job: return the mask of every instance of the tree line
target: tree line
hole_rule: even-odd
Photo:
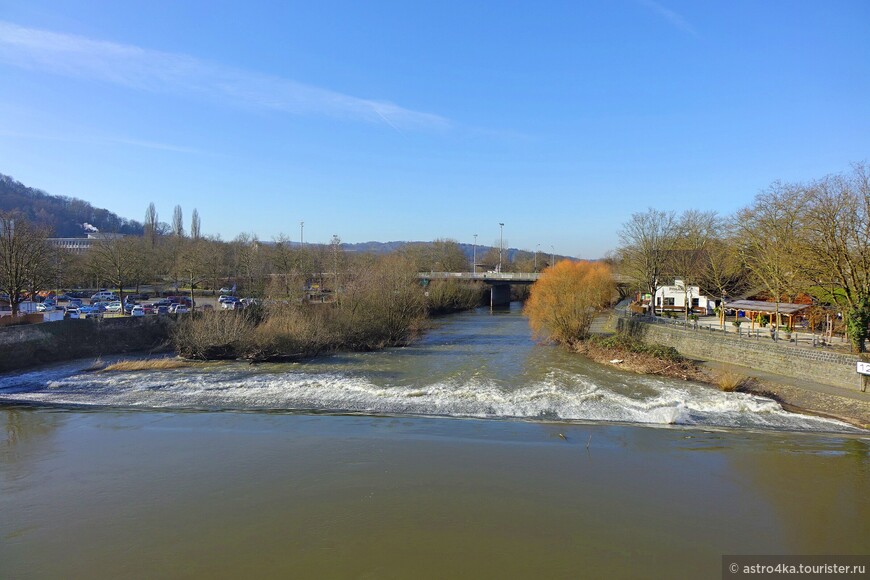
[[[636,288],[654,297],[660,287],[676,279],[682,280],[686,293],[689,286],[696,285],[709,295],[725,300],[746,293],[762,295],[776,305],[774,318],[778,323],[780,302],[793,302],[800,296],[809,296],[814,303],[836,308],[844,317],[846,334],[854,352],[864,352],[870,321],[870,168],[864,164],[854,164],[849,172],[829,175],[806,183],[775,182],[756,196],[753,203],[728,216],[692,209],[680,213],[655,209],[634,213],[619,231],[620,245],[614,257],[618,270],[632,281]]]
[[[49,228],[37,225],[20,212],[0,212],[0,291],[7,296],[16,314],[20,301],[41,291],[80,288],[107,288],[116,290],[122,300],[125,292],[136,291],[146,285],[158,292],[216,292],[223,286],[236,286],[239,293],[252,297],[294,302],[302,301],[313,288],[334,293],[352,282],[377,262],[378,256],[369,253],[347,252],[337,235],[327,244],[299,244],[282,235],[270,241],[262,241],[252,234],[241,234],[229,241],[203,234],[198,212],[194,208],[187,228],[181,206],[173,208],[171,223],[162,222],[153,203],[146,210],[142,235],[117,236],[110,234],[96,235],[89,250],[79,255],[47,243]],[[441,239],[427,244],[410,244],[397,251],[409,273],[434,270],[463,271],[471,267],[459,244],[453,240]],[[469,298],[463,291],[435,285],[432,296],[443,298],[440,308],[447,312]]]

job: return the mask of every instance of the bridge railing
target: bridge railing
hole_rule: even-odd
[[[468,280],[491,281],[505,281],[528,282],[533,282],[540,278],[540,273],[507,273],[487,272],[483,273],[461,272],[422,272],[417,275],[422,279],[453,279]]]

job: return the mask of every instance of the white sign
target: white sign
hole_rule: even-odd
[[[866,375],[870,375],[870,362],[857,362],[857,372]]]

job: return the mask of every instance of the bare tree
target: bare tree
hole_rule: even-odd
[[[203,273],[205,278],[209,283],[212,289],[212,294],[219,288],[221,283],[228,275],[229,270],[227,258],[227,245],[218,239],[214,239],[206,238],[203,253]]]
[[[146,211],[144,223],[144,234],[145,238],[149,243],[152,248],[156,245],[159,232],[159,223],[158,214],[154,203],[151,202]]]
[[[233,242],[231,246],[233,253],[233,265],[237,279],[242,279],[245,290],[251,295],[263,296],[265,280],[269,273],[270,267],[268,259],[268,249],[260,243],[256,236],[241,233]]]
[[[52,251],[46,239],[47,231],[32,224],[15,213],[0,213],[0,288],[8,297],[13,316],[17,315],[25,290],[36,291],[44,288],[37,288],[43,281],[41,275],[50,271]]]
[[[808,189],[808,205],[804,222],[808,242],[805,246],[808,258],[803,265],[817,283],[828,290],[827,300],[844,308],[848,336],[853,350],[857,352],[866,352],[865,342],[870,322],[870,168],[862,164],[857,164],[850,175],[829,176],[811,185]]]
[[[207,276],[207,244],[205,240],[190,239],[181,244],[178,252],[176,256],[178,263],[175,270],[180,273],[188,284],[192,311],[195,311],[196,305],[194,294],[194,288]]]
[[[183,237],[184,235],[183,215],[181,205],[176,205],[174,209],[173,215],[172,228],[172,234],[176,237]]]
[[[107,281],[111,286],[118,289],[119,300],[124,304],[124,287],[135,281],[138,268],[137,262],[141,261],[141,240],[134,237],[125,237],[104,235],[99,241],[92,246],[90,251],[94,264],[102,279]]]
[[[802,189],[798,186],[777,182],[765,191],[757,195],[753,206],[739,210],[737,220],[739,251],[743,262],[756,280],[764,286],[770,296],[775,301],[774,324],[777,328],[780,323],[779,305],[784,297],[792,299],[796,295],[802,275],[800,260],[804,246],[800,233],[800,220],[806,204],[806,197]]]
[[[675,276],[675,286],[678,278],[681,282],[684,295],[685,317],[687,321],[691,307],[690,287],[699,284],[709,263],[708,252],[717,234],[719,221],[715,212],[706,212],[695,210],[686,210],[680,217],[675,226],[675,237],[672,248],[667,257],[667,270]]]
[[[201,237],[200,225],[201,227],[198,211],[195,207],[192,213],[190,235],[192,239],[197,240]]]
[[[344,253],[341,244],[341,239],[336,233],[331,237],[330,246],[332,256],[334,293],[335,300],[340,303],[339,297],[340,295],[340,279],[339,279],[341,268],[344,262]]]
[[[726,299],[743,290],[747,287],[748,275],[738,252],[736,242],[728,233],[725,220],[720,220],[719,225],[719,232],[727,232],[726,235],[721,235],[712,241],[708,246],[705,259],[706,263],[700,282],[701,287],[709,294],[720,298],[720,309],[724,304]],[[725,322],[725,317],[720,315],[721,324],[724,328]]]
[[[621,263],[621,273],[627,276],[642,290],[648,291],[651,297],[650,310],[655,315],[655,296],[665,270],[676,240],[677,221],[674,211],[664,211],[650,208],[644,213],[634,213],[628,222],[624,224],[618,234],[621,244],[618,252]]]

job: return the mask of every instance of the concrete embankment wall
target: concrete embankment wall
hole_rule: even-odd
[[[734,364],[798,379],[805,379],[829,385],[851,389],[861,389],[861,380],[856,371],[857,356],[832,352],[821,348],[811,348],[797,347],[788,343],[779,343],[738,336],[732,333],[714,332],[703,329],[687,329],[667,324],[647,323],[637,318],[628,318],[614,315],[600,325],[602,330],[627,332],[645,341],[673,347],[686,357]]]
[[[170,334],[176,323],[174,316],[120,318],[76,320],[70,319],[53,322],[0,328],[0,372],[6,372],[52,362],[105,355],[154,350],[166,348]]]

